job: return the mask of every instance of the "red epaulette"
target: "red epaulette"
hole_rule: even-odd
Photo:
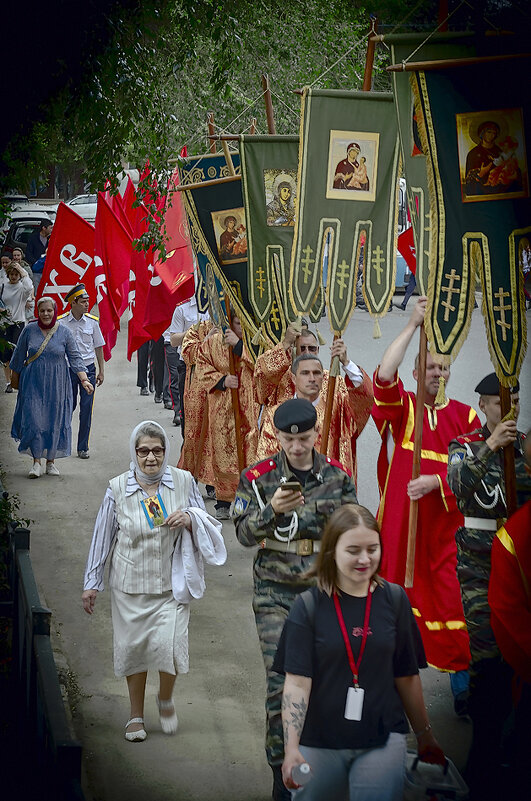
[[[337,467],[344,471],[349,477],[352,477],[351,471],[342,464],[337,460],[333,458],[330,457],[326,457],[326,461],[333,466]]]
[[[483,433],[481,429],[479,430],[456,437],[457,441],[463,444],[472,442],[483,441],[485,438]]]
[[[276,464],[273,460],[269,458],[265,460],[253,466],[253,467],[246,471],[245,476],[250,482],[269,472],[275,468]]]

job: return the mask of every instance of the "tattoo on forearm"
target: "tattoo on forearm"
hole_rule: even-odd
[[[304,696],[295,700],[291,693],[285,693],[282,700],[283,721],[284,737],[285,741],[287,741],[290,728],[293,729],[296,735],[300,736],[304,725],[308,706]]]

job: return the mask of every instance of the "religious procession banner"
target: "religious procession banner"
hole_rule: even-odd
[[[413,96],[408,71],[395,71],[391,73],[400,141],[402,161],[406,182],[406,190],[414,237],[416,261],[416,280],[420,295],[426,295],[428,284],[428,263],[430,234],[429,197],[426,168],[426,157],[423,151],[419,135]],[[425,37],[409,34],[386,35],[381,38],[391,49],[391,63],[402,64],[410,60],[419,61],[455,58],[473,55],[475,51],[472,36],[468,33],[459,34],[451,33],[432,36],[426,43]]]
[[[256,318],[273,341],[277,342],[281,340],[288,322],[293,321],[294,315],[288,300],[289,271],[295,221],[297,190],[297,173],[299,136],[261,136],[241,135],[240,140],[240,149],[243,197],[247,224],[249,300]]]
[[[526,325],[523,286],[523,264],[531,243],[531,208],[527,154],[531,116],[531,98],[525,81],[517,78],[529,70],[531,53],[525,57],[473,59],[437,70],[411,73],[421,140],[426,155],[430,205],[431,240],[428,295],[429,305],[425,324],[431,351],[449,362],[456,356],[469,328],[474,298],[476,278],[481,280],[483,295],[483,312],[491,357],[500,382],[507,387],[515,384],[526,350]]]
[[[256,324],[250,311],[247,270],[247,231],[240,179],[234,181],[196,188],[182,192],[189,221],[191,243],[196,256],[200,273],[200,295],[205,292],[209,300],[210,312],[216,324],[226,325],[224,302],[225,294],[242,324],[246,338],[252,337],[256,329]],[[200,183],[230,176],[230,172],[223,154],[210,154],[198,158],[190,157],[180,163],[180,180],[183,185]],[[237,173],[239,173],[239,154],[232,153],[232,161]]]
[[[364,299],[372,316],[378,318],[386,312],[393,296],[396,268],[396,236],[397,230],[399,150],[396,121],[392,93],[322,90],[306,88],[303,93],[298,175],[298,205],[290,267],[289,295],[294,312],[308,313],[325,283],[327,310],[332,330],[339,335],[344,331],[355,305],[358,268],[362,267]]]

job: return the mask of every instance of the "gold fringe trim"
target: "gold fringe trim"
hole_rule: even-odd
[[[444,404],[446,402],[445,389],[445,381],[442,375],[439,378],[439,385],[437,393],[435,400],[435,404],[436,406]]]

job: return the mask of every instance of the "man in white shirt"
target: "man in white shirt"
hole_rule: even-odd
[[[182,425],[182,433],[184,438],[184,405],[183,401],[186,373],[186,366],[184,362],[180,357],[180,347],[187,331],[198,322],[202,320],[208,319],[208,315],[199,312],[195,293],[190,299],[185,301],[176,307],[173,314],[169,329],[171,347],[176,348],[179,359],[177,366],[179,378],[180,416],[180,422]],[[174,416],[174,425],[180,425],[176,421]]]
[[[94,387],[102,385],[104,378],[104,367],[103,346],[105,342],[98,322],[98,318],[88,313],[89,305],[89,297],[84,284],[78,284],[70,290],[65,299],[71,306],[71,310],[59,317],[61,324],[65,325],[71,330],[85,367],[88,378]],[[80,398],[79,427],[77,445],[77,454],[79,458],[89,459],[89,438],[92,419],[93,397],[83,391],[77,374],[70,371],[73,394],[73,411],[76,407],[78,391]],[[97,360],[98,370],[96,375],[95,359]]]

